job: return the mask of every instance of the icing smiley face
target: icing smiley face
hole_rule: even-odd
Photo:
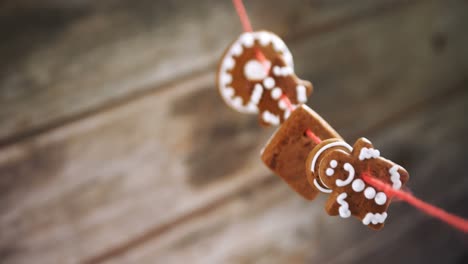
[[[389,160],[380,157],[380,152],[374,148],[372,144],[365,138],[359,138],[352,148],[346,143],[337,139],[324,140],[320,145],[319,143],[309,155],[307,162],[309,168],[308,173],[308,179],[311,184],[321,191],[330,194],[325,207],[327,212],[331,215],[339,215],[343,218],[348,218],[351,214],[360,219],[363,223],[373,229],[381,229],[387,216],[387,209],[390,203],[390,198],[384,193],[365,183],[361,177],[362,173],[366,172],[376,178],[393,186],[393,188],[399,189],[408,180],[409,176],[405,169]]]
[[[265,31],[244,33],[227,49],[222,58],[218,69],[217,78],[218,89],[223,99],[231,108],[244,113],[259,114],[260,123],[264,125],[278,125],[288,118],[291,113],[285,102],[281,99],[282,95],[286,95],[293,105],[305,103],[312,90],[312,86],[310,82],[300,80],[294,73],[292,55],[282,40],[273,33]],[[260,60],[258,54],[262,54],[264,59]]]

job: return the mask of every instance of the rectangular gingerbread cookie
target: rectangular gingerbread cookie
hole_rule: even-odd
[[[306,199],[313,200],[319,192],[315,187],[309,184],[306,173],[306,160],[308,155],[317,144],[304,133],[309,129],[322,140],[333,138],[337,138],[341,139],[341,137],[330,125],[315,112],[306,105],[300,105],[278,129],[268,142],[262,151],[261,157],[266,166],[268,167],[285,181],[298,193]]]

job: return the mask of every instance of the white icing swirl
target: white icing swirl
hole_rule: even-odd
[[[337,202],[340,206],[338,212],[339,210],[339,213],[342,218],[346,218],[350,217],[351,213],[351,212],[349,209],[349,205],[345,200],[347,197],[347,193],[342,193],[337,196]]]
[[[367,213],[363,219],[362,222],[364,225],[368,225],[371,223],[375,225],[378,224],[384,223],[387,217],[387,213],[385,212],[381,213]]]
[[[363,147],[360,152],[359,156],[359,160],[361,160],[361,161],[366,159],[377,158],[380,156],[380,151],[372,148],[369,148]]]
[[[402,183],[400,179],[400,174],[398,173],[399,165],[395,165],[391,167],[393,168],[388,169],[391,176],[390,179],[392,182],[392,187],[395,189],[400,189],[402,185]]]

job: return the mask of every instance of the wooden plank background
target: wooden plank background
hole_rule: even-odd
[[[66,1],[11,1],[0,3],[0,57],[3,63],[0,69],[0,262],[5,263],[438,263],[467,263],[465,236],[401,203],[392,204],[386,226],[381,232],[370,232],[357,221],[326,216],[323,209],[324,196],[313,202],[304,201],[264,167],[257,155],[273,130],[259,127],[256,117],[235,113],[223,104],[214,87],[214,73],[217,61],[223,50],[242,30],[230,1]],[[468,88],[468,2],[461,0],[429,0],[423,1],[381,0],[245,1],[254,26],[276,32],[284,38],[293,53],[298,76],[313,82],[316,88],[308,104],[322,115],[350,142],[361,136],[370,138],[385,156],[404,166],[412,175],[408,186],[417,196],[468,218],[468,184],[464,169],[468,152]]]

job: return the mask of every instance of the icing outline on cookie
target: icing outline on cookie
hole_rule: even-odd
[[[321,192],[326,193],[331,193],[332,191],[332,190],[328,188],[324,188],[321,186],[320,185],[317,181],[317,179],[314,179],[313,184],[314,182],[315,187],[321,191]],[[322,183],[325,187],[325,183],[324,185],[322,181]]]

